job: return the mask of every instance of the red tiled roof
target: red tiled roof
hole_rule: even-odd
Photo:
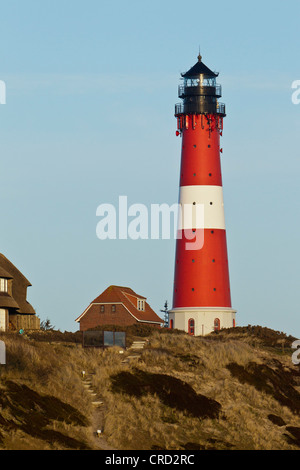
[[[150,306],[146,301],[146,297],[136,294],[131,288],[119,286],[110,286],[101,294],[95,299],[91,302],[90,306],[94,304],[107,303],[122,303],[136,320],[141,322],[156,323],[163,323],[163,320],[154,312]],[[145,300],[145,310],[143,311],[138,310],[131,300],[125,295],[128,294],[133,296],[140,300]],[[87,308],[84,313],[75,320],[79,322],[82,317],[87,311]]]

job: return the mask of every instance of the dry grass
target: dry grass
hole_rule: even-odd
[[[124,355],[119,354],[119,348],[112,348],[104,351],[96,349],[84,349],[68,335],[68,342],[63,342],[60,334],[58,343],[46,341],[50,336],[41,335],[34,338],[11,335],[1,336],[7,346],[7,366],[0,366],[0,449],[39,449],[94,448],[91,424],[93,410],[90,397],[83,386],[81,375],[82,369],[92,374],[92,384],[102,397],[106,408],[104,436],[114,449],[219,449],[284,450],[299,449],[300,443],[296,436],[300,427],[299,382],[299,369],[292,364],[289,352],[277,347],[278,336],[268,331],[268,345],[260,330],[258,335],[243,331],[202,338],[193,338],[183,334],[172,334],[165,331],[147,330],[148,343],[138,359],[123,365]],[[187,396],[196,403],[220,403],[220,412],[205,418],[197,414],[185,400]],[[268,418],[271,414],[282,419],[286,425],[278,426]]]
[[[148,347],[143,352],[139,361],[133,361],[130,366],[121,365],[118,358],[96,375],[95,380],[96,385],[103,390],[109,409],[106,421],[106,432],[110,443],[121,449],[147,449],[151,448],[182,449],[192,447],[200,448],[235,449],[298,449],[287,440],[285,429],[274,425],[268,418],[268,414],[277,414],[288,424],[297,428],[300,424],[299,416],[285,406],[281,405],[275,397],[262,391],[247,383],[242,383],[229,372],[227,365],[234,363],[244,367],[253,362],[260,366],[278,361],[277,354],[263,348],[254,348],[247,337],[240,341],[232,334],[228,340],[214,341],[207,339],[162,334],[155,332],[150,338]],[[195,391],[221,403],[223,415],[216,419],[199,420],[179,410],[165,406],[156,394],[149,393],[139,398],[127,393],[115,393],[111,386],[111,377],[125,370],[133,372],[135,366],[140,371],[156,374],[167,374],[189,384]],[[289,355],[280,359],[280,364],[289,369],[294,369]]]
[[[0,384],[2,391],[1,396],[7,395],[0,411],[0,447],[7,449],[54,449],[69,448],[68,439],[70,437],[70,444],[76,448],[81,445],[89,447],[91,439],[91,431],[89,427],[89,421],[92,411],[90,400],[82,386],[81,371],[89,366],[90,360],[96,355],[96,351],[83,351],[80,346],[67,344],[52,344],[30,340],[19,336],[6,334],[0,338],[5,341],[7,353],[7,366],[0,366]],[[45,396],[54,397],[58,400],[57,407],[49,423],[43,423],[31,429],[29,424],[33,417],[40,418],[35,410],[40,408],[41,414],[49,414],[48,409],[43,409]],[[21,394],[19,402],[17,394],[13,395],[14,407],[10,407],[9,403],[12,399],[9,383],[24,385],[28,388],[28,402],[23,404]],[[82,419],[82,423],[66,422],[60,412],[63,407],[68,405],[74,409]],[[1,417],[10,423],[7,427],[1,423]],[[15,419],[17,412],[21,413],[19,419]],[[39,437],[39,433],[44,436],[43,438]],[[31,391],[37,394],[35,397]]]

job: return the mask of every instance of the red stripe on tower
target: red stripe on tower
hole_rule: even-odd
[[[231,301],[224,211],[220,151],[220,139],[223,129],[223,119],[225,115],[225,105],[217,100],[221,97],[221,86],[216,83],[217,74],[204,65],[200,55],[198,61],[187,73],[182,74],[183,84],[179,86],[179,97],[184,100],[174,108],[177,119],[177,135],[182,135],[182,147],[179,202],[182,208],[191,207],[194,212],[191,217],[182,220],[179,229],[176,250],[173,308],[169,313],[170,324],[175,328],[184,330],[194,335],[205,335],[217,329],[235,326],[235,312],[232,308]],[[195,212],[200,205],[204,209],[201,227],[196,221]],[[194,240],[201,239],[203,243],[190,243]]]

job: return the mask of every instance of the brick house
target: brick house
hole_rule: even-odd
[[[27,329],[27,330],[40,329],[40,319],[36,316],[36,312],[32,306],[27,300],[27,288],[32,285],[26,278],[4,255],[0,253],[0,331]]]
[[[86,309],[75,321],[80,324],[80,331],[85,331],[100,326],[109,325],[128,326],[137,323],[142,323],[160,327],[163,321],[152,309],[143,296],[137,294],[131,289],[127,287],[114,286],[110,286],[99,296],[94,300],[91,303]]]

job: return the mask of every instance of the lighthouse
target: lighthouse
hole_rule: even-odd
[[[202,61],[200,54],[197,63],[185,73],[181,74],[182,82],[179,86],[179,97],[183,101],[175,106],[175,115],[177,119],[177,134],[182,140],[179,201],[179,207],[190,207],[191,217],[181,217],[177,232],[173,300],[173,306],[169,313],[169,327],[187,331],[190,335],[203,336],[220,329],[234,327],[236,311],[232,309],[231,299],[222,183],[220,139],[223,131],[223,120],[226,115],[225,104],[218,102],[222,95],[222,88],[217,82],[218,74],[209,69]]]

